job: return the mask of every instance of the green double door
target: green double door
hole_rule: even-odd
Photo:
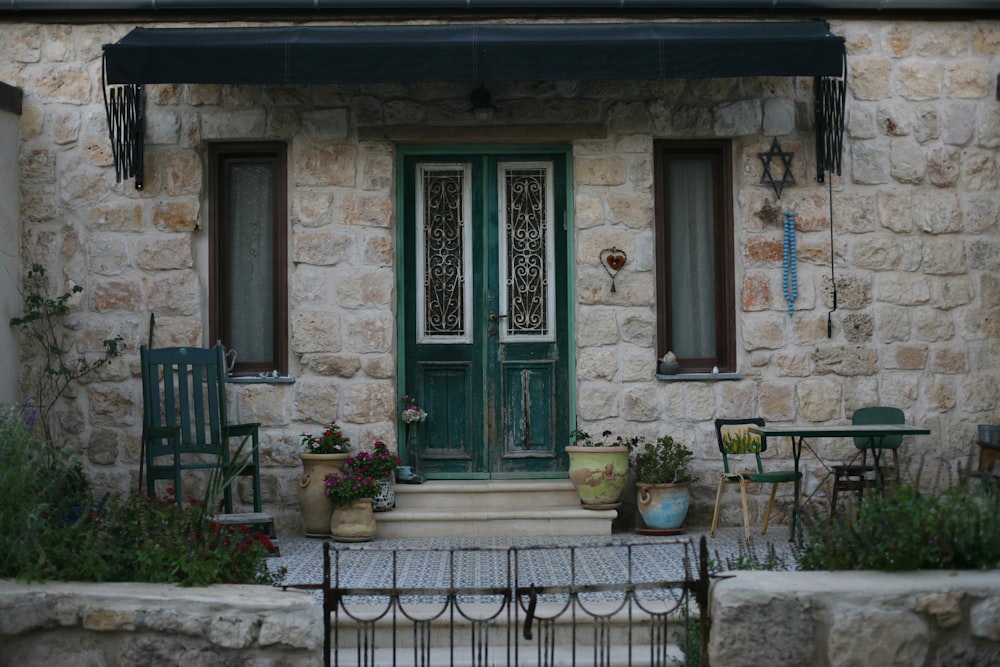
[[[402,239],[401,292],[404,392],[414,397],[429,414],[427,421],[411,429],[406,445],[419,456],[422,474],[429,477],[532,477],[566,472],[565,447],[569,425],[569,400],[566,152],[469,153],[401,154],[402,201],[400,226]]]

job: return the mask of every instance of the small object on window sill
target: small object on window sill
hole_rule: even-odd
[[[656,376],[658,380],[666,382],[681,381],[738,381],[744,378],[743,374],[736,372],[724,372],[714,373],[707,371],[703,372],[683,372],[671,375],[659,373]]]
[[[659,373],[663,375],[673,375],[678,373],[680,369],[676,356],[672,351],[668,351],[659,362],[658,367]]]
[[[716,366],[714,366],[712,370],[712,373],[717,375],[718,373],[719,375],[719,368]]]
[[[273,384],[293,384],[295,381],[293,377],[280,375],[273,372],[262,372],[256,375],[236,376],[231,375],[227,377],[226,381],[230,383],[239,384],[268,383]]]

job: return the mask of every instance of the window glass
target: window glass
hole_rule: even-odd
[[[285,148],[283,144],[264,143],[260,144],[216,144],[210,148],[212,227],[211,234],[210,333],[211,342],[218,340],[235,353],[234,375],[255,375],[261,372],[287,374],[287,277],[285,170]]]
[[[735,371],[734,294],[731,208],[731,160],[729,142],[682,142],[658,141],[655,146],[656,169],[658,357],[671,350],[678,358],[682,372],[706,372],[717,366],[720,371]]]

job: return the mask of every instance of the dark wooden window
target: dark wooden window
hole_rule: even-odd
[[[717,366],[721,372],[735,372],[735,300],[732,207],[732,157],[730,141],[675,141],[661,140],[654,143],[655,166],[658,338],[658,358],[672,350],[678,358],[682,372],[708,372]]]
[[[287,243],[286,146],[280,142],[214,144],[210,146],[210,248],[211,266],[210,289],[210,340],[213,345],[218,340],[236,354],[233,371],[234,375],[256,375],[262,372],[271,373],[276,370],[283,376],[288,373]]]

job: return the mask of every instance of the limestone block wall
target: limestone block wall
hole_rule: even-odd
[[[469,84],[336,86],[148,85],[144,190],[115,183],[100,86],[100,45],[121,38],[133,25],[2,23],[0,78],[25,89],[20,148],[22,245],[22,265],[42,261],[60,281],[86,287],[69,324],[79,353],[97,352],[104,337],[122,334],[127,354],[59,405],[56,432],[65,445],[79,451],[96,485],[121,491],[135,487],[141,425],[138,348],[146,339],[150,312],[156,315],[155,345],[207,344],[207,145],[220,140],[281,140],[289,145],[290,370],[294,383],[233,386],[233,418],[263,422],[264,503],[289,527],[295,524],[299,433],[335,417],[357,444],[397,441],[396,310],[399,297],[396,271],[395,144],[360,129],[425,126],[480,131],[483,146],[495,141],[504,125],[535,127],[539,143],[547,143],[547,128],[591,128],[572,139],[576,414],[582,428],[655,436],[669,432],[695,449],[697,470],[711,482],[717,466],[711,419],[755,414],[776,422],[845,422],[856,407],[877,403],[897,405],[933,434],[907,444],[907,452],[949,467],[970,454],[977,424],[1000,420],[1000,108],[996,101],[996,72],[1000,71],[1000,21],[832,20],[831,29],[847,39],[849,76],[843,173],[828,185],[816,183],[811,79],[782,78],[490,84],[497,111],[489,121],[468,113]],[[738,380],[664,382],[656,379],[653,141],[660,138],[727,138],[733,140]],[[796,212],[800,295],[790,318],[781,291],[781,212]],[[786,187],[780,201],[761,183],[760,159],[775,136],[792,153],[795,184]],[[613,244],[629,253],[613,294],[596,256]],[[825,325],[831,308],[831,194],[838,303],[830,339]],[[854,454],[850,443],[828,443],[823,453],[833,460]],[[806,459],[807,492],[820,480],[821,466]],[[715,488],[710,482],[695,489],[706,500]],[[776,456],[788,457],[787,444],[775,443]],[[740,522],[734,504],[723,521]],[[38,372],[28,358],[21,372]]]
[[[791,667],[941,665],[983,665],[1000,663],[1000,583],[995,572],[907,572],[903,573],[857,572],[746,572],[715,580],[710,593],[712,621],[709,645],[709,663],[731,667],[753,667],[769,664]]]
[[[266,586],[224,585],[201,588],[183,588],[171,585],[124,583],[101,584],[62,582],[31,584],[0,579],[0,667],[26,667],[56,664],[263,665],[312,667],[323,662],[323,606],[305,591],[283,591]]]

